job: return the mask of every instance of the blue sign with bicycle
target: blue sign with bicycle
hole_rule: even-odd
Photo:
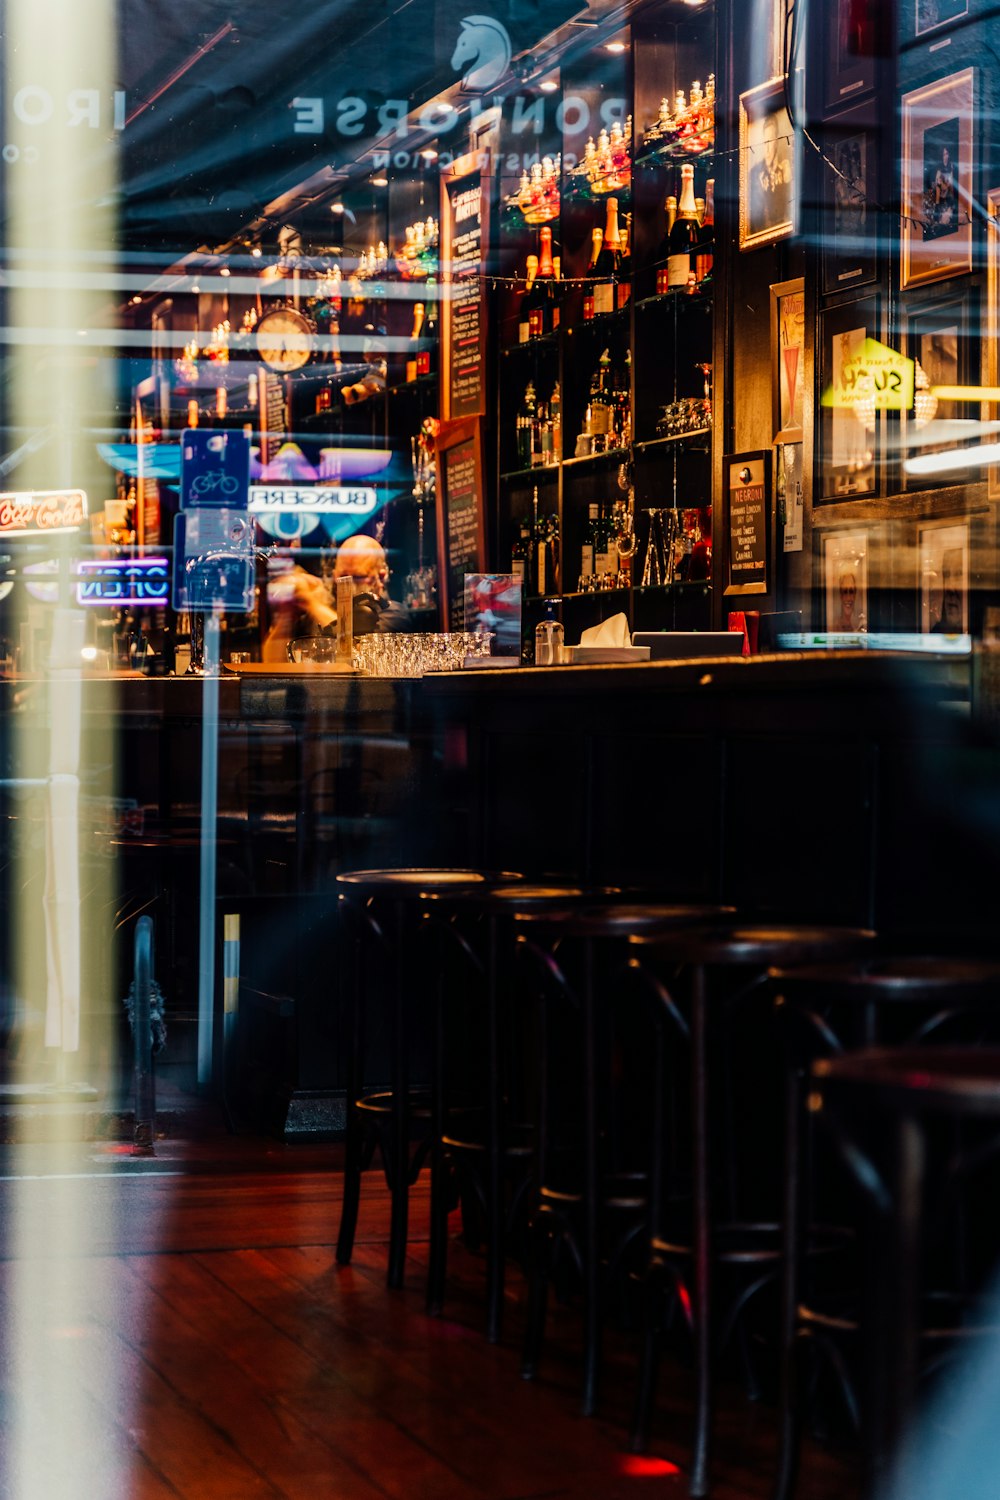
[[[187,430],[183,436],[181,454],[181,505],[184,510],[205,509],[247,509],[250,473],[250,443],[248,435],[242,432],[230,432]]]

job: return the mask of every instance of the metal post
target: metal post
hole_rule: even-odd
[[[217,613],[206,613],[204,619],[204,646],[200,858],[199,999],[198,1016],[197,1079],[199,1088],[206,1089],[212,1080],[215,986],[216,817],[217,813],[219,666],[219,619]]]
[[[134,948],[134,987],[133,1024],[135,1091],[134,1155],[153,1155],[155,1131],[155,1088],[152,1065],[151,1001],[153,974],[153,925],[150,916],[143,916],[137,921]]]

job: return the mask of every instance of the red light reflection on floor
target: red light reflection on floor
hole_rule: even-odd
[[[619,1462],[622,1474],[632,1477],[661,1477],[681,1474],[679,1466],[665,1459],[642,1455],[621,1455]]]

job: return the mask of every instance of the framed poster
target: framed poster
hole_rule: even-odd
[[[908,0],[915,7],[915,35],[919,37],[938,30],[969,14],[969,0]]]
[[[879,200],[878,165],[878,132],[870,125],[871,110],[870,106],[849,113],[825,128],[823,174],[825,231],[823,237],[822,289],[826,295],[869,283],[877,278],[878,219],[875,206]]]
[[[488,252],[490,180],[482,157],[476,153],[461,157],[441,173],[441,262],[442,296],[441,399],[443,419],[450,420],[486,414],[486,329],[485,258]]]
[[[906,313],[906,354],[915,361],[915,393],[912,411],[903,414],[902,441],[907,487],[936,486],[949,482],[949,476],[932,471],[922,475],[919,460],[972,441],[978,434],[955,425],[978,417],[978,407],[955,398],[954,388],[971,385],[976,367],[976,340],[971,291],[910,305]],[[951,477],[952,483],[971,477],[961,472]]]
[[[820,319],[817,358],[820,394],[817,445],[817,498],[821,500],[845,500],[874,495],[877,490],[880,427],[874,395],[869,392],[863,356],[868,340],[877,340],[880,327],[878,298],[869,296],[825,310]]]
[[[730,456],[725,459],[725,492],[727,503],[725,526],[728,576],[725,595],[761,594],[769,592],[771,564],[771,452],[766,450]]]
[[[436,443],[436,487],[439,591],[445,631],[464,629],[465,574],[485,574],[484,492],[481,426],[478,418],[466,418],[441,424]]]
[[[799,279],[772,285],[770,289],[771,331],[772,422],[774,443],[794,443],[802,440],[803,422],[803,373],[805,342],[805,304],[804,279]]]
[[[905,288],[972,270],[972,201],[975,176],[973,154],[974,70],[970,68],[903,95],[902,101],[901,264],[901,286]]]
[[[740,96],[740,158],[739,243],[741,251],[772,243],[794,234],[796,226],[797,182],[794,133],[786,104],[783,79],[776,78],[761,86],[747,91]]]
[[[824,103],[826,111],[835,110],[874,90],[876,83],[876,64],[883,47],[884,12],[886,0],[826,0],[825,73]]]
[[[918,530],[920,610],[920,628],[922,632],[955,635],[969,633],[969,521],[927,523]]]
[[[868,536],[866,531],[829,532],[822,538],[823,558],[824,625],[825,631],[860,633],[868,631],[869,611]]]
[[[987,302],[985,326],[985,343],[984,377],[986,386],[996,388],[1000,383],[1000,350],[997,345],[1000,338],[1000,187],[987,193]],[[987,471],[987,493],[990,500],[1000,499],[1000,465],[991,465]],[[985,404],[984,418],[995,423],[1000,413],[1000,403],[993,401]],[[991,434],[989,441],[996,441],[996,434]]]

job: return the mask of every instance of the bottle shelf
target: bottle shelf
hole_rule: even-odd
[[[503,358],[509,358],[516,355],[521,355],[528,351],[539,353],[554,351],[558,348],[558,332],[539,335],[521,342],[505,346],[501,352]]]
[[[678,304],[710,309],[712,305],[711,288],[704,290],[696,289],[693,293],[685,286],[637,299],[634,305],[637,311],[648,311],[656,307],[666,307]]]
[[[714,168],[715,154],[714,150],[708,149],[698,152],[675,152],[654,146],[637,154],[633,162],[634,169],[677,168],[686,164],[705,167],[709,169],[708,175],[712,175]]]
[[[530,480],[538,481],[554,479],[558,476],[559,464],[548,464],[528,467],[501,473],[499,477],[502,483],[513,483]]]
[[[436,385],[438,378],[437,373],[429,373],[417,377],[413,380],[400,382],[386,388],[386,395],[394,396],[406,393],[414,394]]]
[[[591,319],[581,319],[577,324],[567,325],[565,330],[568,335],[587,330],[609,329],[627,316],[631,303],[631,299],[621,307],[606,313],[595,314]]]
[[[612,588],[589,590],[579,590],[568,592],[563,596],[564,600],[593,600],[611,597],[622,594],[626,594],[630,591],[628,585],[618,585]]]
[[[565,459],[562,461],[564,468],[580,469],[586,466],[597,467],[603,463],[620,462],[629,456],[631,449],[627,447],[619,447],[597,454],[593,454]]]
[[[669,436],[664,436],[638,442],[634,446],[637,453],[647,453],[687,443],[704,445],[706,440],[711,437],[711,428],[707,427]]]

